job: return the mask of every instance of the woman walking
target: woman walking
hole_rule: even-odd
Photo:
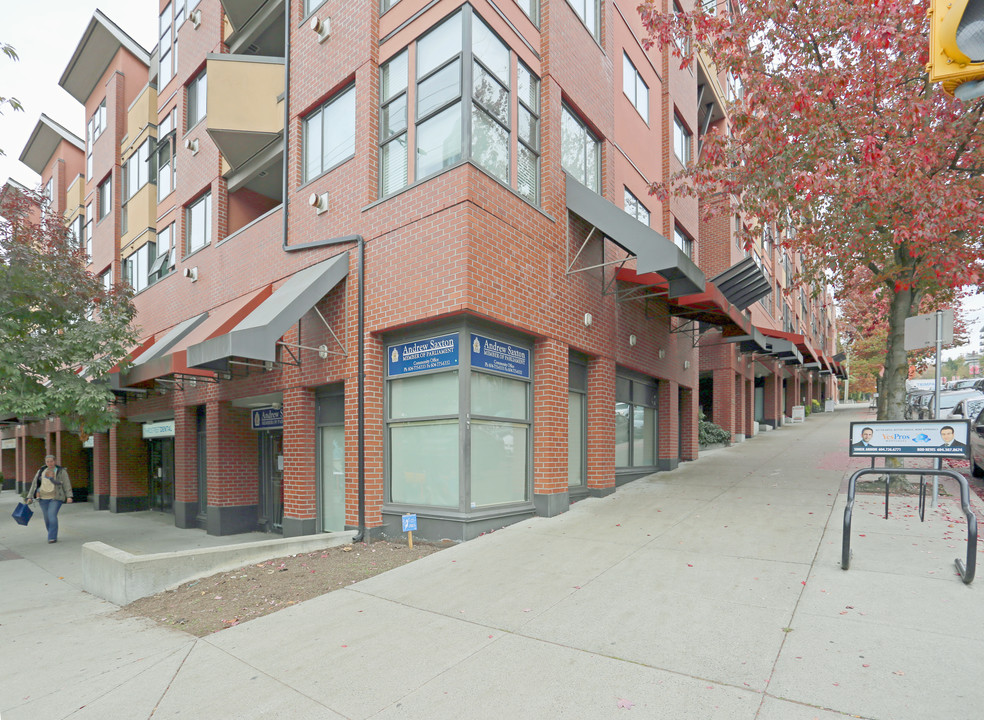
[[[46,455],[45,460],[45,466],[41,467],[35,475],[27,495],[27,504],[31,503],[35,497],[38,499],[48,534],[48,543],[57,543],[58,527],[58,514],[62,503],[73,503],[73,492],[69,476],[66,468],[56,465],[54,455]]]

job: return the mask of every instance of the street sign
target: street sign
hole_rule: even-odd
[[[402,517],[402,528],[403,532],[408,532],[417,530],[417,514],[404,514]]]
[[[937,332],[936,323],[937,313],[909,317],[905,320],[904,337],[904,349],[908,351],[931,347],[935,347],[937,340]],[[943,345],[953,344],[953,322],[954,318],[952,309],[942,310],[941,341]]]

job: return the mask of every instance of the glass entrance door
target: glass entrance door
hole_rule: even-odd
[[[207,440],[205,406],[199,406],[196,412],[196,421],[197,455],[196,459],[198,508],[197,519],[204,522],[207,516],[207,507],[208,503],[207,492],[207,465],[206,444]]]
[[[282,532],[283,516],[283,471],[284,467],[283,448],[283,432],[278,431],[263,431],[259,432],[260,453],[259,483],[260,511],[259,523],[269,532]]]
[[[148,486],[150,509],[165,512],[173,512],[174,492],[174,438],[160,438],[148,440],[149,478]]]
[[[321,520],[323,533],[345,530],[345,442],[343,425],[321,427],[319,436],[321,465]]]

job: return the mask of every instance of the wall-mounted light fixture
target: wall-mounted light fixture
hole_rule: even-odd
[[[666,354],[664,349],[659,349],[658,352],[658,358],[660,359],[664,359]]]
[[[586,327],[590,327],[593,321],[593,316],[589,313],[585,313],[583,321],[585,326]]]
[[[683,364],[684,370],[688,370],[690,368],[690,364],[691,365],[689,360],[685,360]]]
[[[629,337],[629,345],[633,347],[637,344],[637,339],[636,335],[632,334]]]

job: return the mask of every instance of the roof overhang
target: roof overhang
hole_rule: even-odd
[[[349,255],[347,251],[294,274],[247,316],[225,333],[188,347],[188,365],[193,368],[228,371],[230,359],[239,358],[262,362],[275,362],[277,358],[277,342],[294,324],[347,276],[349,268]]]
[[[672,298],[703,292],[705,288],[705,275],[681,249],[654,230],[644,225],[612,203],[566,174],[566,201],[568,210],[580,217],[624,250],[636,258],[636,274],[658,273],[666,283],[668,296]]]
[[[125,49],[149,68],[150,53],[123,31],[97,8],[94,13],[83,35],[59,81],[59,85],[80,103],[85,104],[119,50]]]
[[[48,164],[61,142],[65,141],[76,147],[84,153],[85,147],[83,140],[46,115],[42,113],[22,152],[19,157],[20,161],[32,170],[40,175]]]

